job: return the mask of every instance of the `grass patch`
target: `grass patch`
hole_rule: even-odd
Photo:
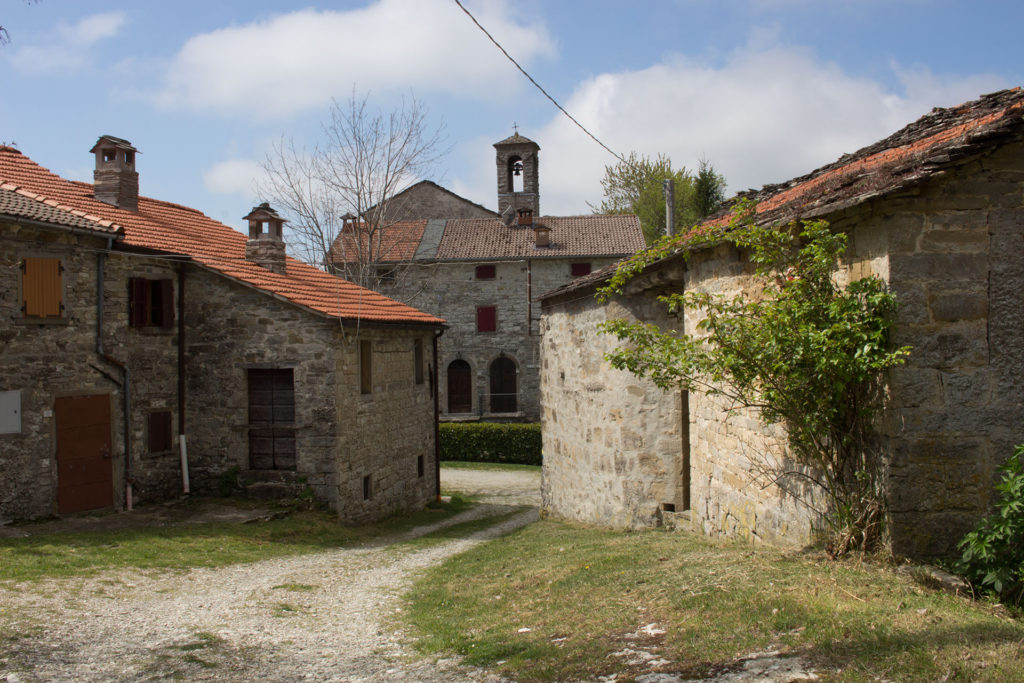
[[[275,617],[287,617],[296,616],[307,611],[303,607],[289,603],[281,602],[275,605],[272,612]]]
[[[689,534],[658,531],[619,533],[544,521],[473,549],[428,571],[409,593],[405,615],[422,651],[461,654],[469,664],[495,667],[519,681],[591,680],[601,675],[637,676],[641,671],[611,653],[639,645],[672,662],[659,670],[697,678],[733,668],[742,655],[771,647],[805,657],[822,676],[835,680],[1024,680],[1024,625],[987,606],[928,589],[884,566],[852,561],[830,562],[820,555],[720,542]],[[652,622],[666,632],[637,635],[640,628]]]
[[[444,527],[435,531],[392,545],[388,549],[394,551],[407,551],[425,548],[451,540],[463,539],[472,534],[500,523],[524,511],[527,507],[519,507],[509,512],[480,518]]]
[[[513,464],[478,462],[448,461],[441,461],[441,468],[484,471],[521,471],[541,473],[543,467],[535,465]]]
[[[306,584],[292,583],[286,583],[272,586],[271,590],[283,590],[295,592],[304,592],[316,590],[318,586]]]
[[[428,509],[375,524],[358,527],[343,527],[332,513],[318,510],[295,510],[281,518],[247,524],[235,523],[196,524],[38,535],[25,538],[0,538],[0,583],[94,575],[98,572],[123,568],[147,570],[182,570],[197,567],[218,567],[279,557],[317,552],[370,540],[448,518],[471,506],[466,500],[456,497],[449,503],[432,504]]]

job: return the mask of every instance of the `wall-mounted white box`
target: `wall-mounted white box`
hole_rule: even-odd
[[[21,421],[21,390],[15,390],[13,391],[0,391],[0,434],[20,434],[22,430]]]

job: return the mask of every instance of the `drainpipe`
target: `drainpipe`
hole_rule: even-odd
[[[433,372],[435,380],[433,390],[434,414],[434,435],[435,469],[436,496],[440,503],[441,489],[440,464],[439,423],[439,386],[441,379],[439,373],[438,348],[438,339],[444,332],[443,328],[436,331],[432,341],[433,359]]]
[[[183,494],[188,495],[190,491],[190,486],[185,421],[186,396],[185,381],[185,274],[186,268],[185,264],[181,264],[178,270],[178,373],[177,381],[179,441],[180,459]]]
[[[103,342],[103,329],[105,262],[106,256],[112,248],[112,238],[108,238],[106,249],[97,253],[97,297],[96,352],[99,357],[120,369],[122,376],[123,416],[124,470],[125,492],[125,511],[131,511],[133,506],[132,497],[130,443],[130,423],[131,407],[130,372],[126,364],[105,352]]]
[[[532,337],[532,263],[530,259],[527,259],[527,335]]]

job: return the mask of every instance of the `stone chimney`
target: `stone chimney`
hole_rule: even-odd
[[[256,207],[243,219],[249,222],[249,238],[246,244],[245,259],[277,274],[286,274],[285,244],[283,238],[283,223],[287,222],[265,202]]]
[[[547,248],[551,247],[550,236],[551,229],[549,227],[539,224],[532,225],[534,236],[534,242],[535,248]]]
[[[126,140],[108,135],[102,135],[90,151],[95,154],[94,187],[94,197],[98,200],[116,207],[133,211],[138,211],[138,174],[135,170],[135,158],[138,151]]]

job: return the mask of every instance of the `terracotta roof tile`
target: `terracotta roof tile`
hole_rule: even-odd
[[[139,198],[138,212],[122,209],[94,200],[92,185],[63,179],[37,164],[14,148],[0,146],[0,183],[29,191],[86,216],[95,216],[123,229],[125,245],[187,256],[209,269],[278,297],[331,317],[393,323],[442,324],[440,319],[331,275],[292,258],[287,258],[286,274],[276,274],[244,259],[247,236],[188,207],[143,197]]]
[[[427,222],[426,218],[425,220],[401,221],[380,228],[380,238],[373,251],[379,255],[378,261],[402,261],[411,259],[414,255],[423,235]],[[354,226],[343,229],[336,238],[331,250],[330,257],[334,262],[358,261],[358,253],[368,253],[367,244],[368,233],[364,223],[357,227],[361,243],[357,244],[356,237],[357,230]]]
[[[534,246],[534,231],[529,227],[505,226],[500,219],[454,219],[448,221],[437,254],[437,259],[476,259],[529,257],[616,256],[634,253],[645,245],[638,218],[634,215],[620,214],[616,215],[591,215],[560,217],[541,217],[534,222],[550,229],[550,247],[539,248]]]
[[[73,208],[11,183],[0,184],[0,216],[7,216],[15,218],[34,220],[39,222],[95,232],[102,236],[111,236],[119,238],[124,235],[122,229],[112,222]]]

